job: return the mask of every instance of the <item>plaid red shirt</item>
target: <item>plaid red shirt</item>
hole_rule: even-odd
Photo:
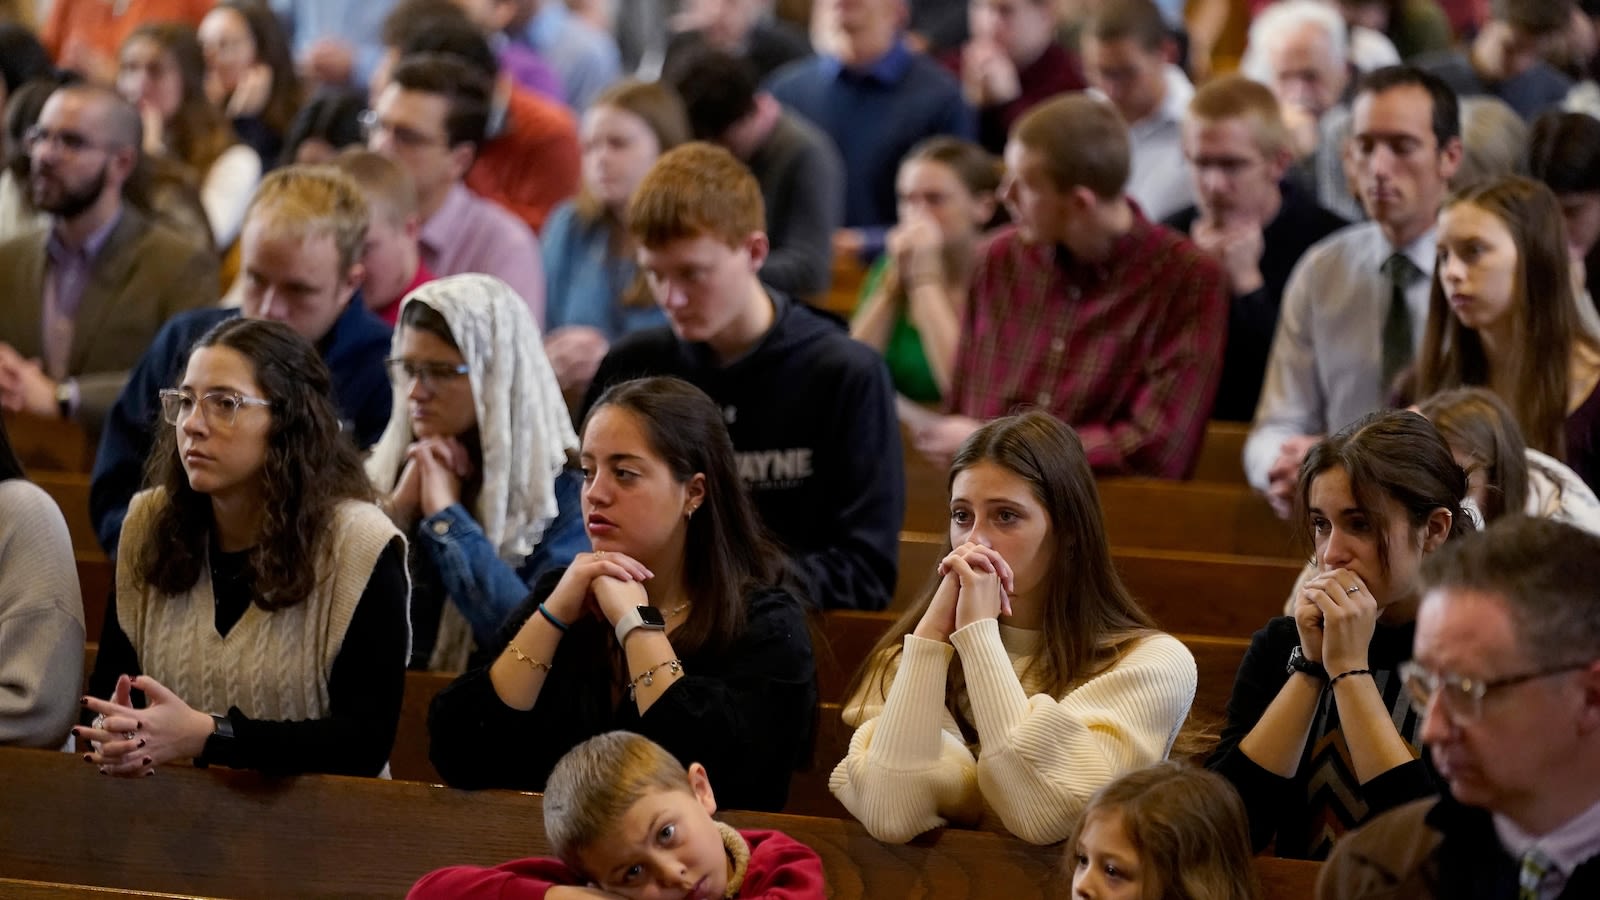
[[[949,411],[986,421],[1030,406],[1044,409],[1077,429],[1093,469],[1100,474],[1187,478],[1197,457],[1219,381],[1228,319],[1228,294],[1223,271],[1186,238],[1135,213],[1133,228],[1117,241],[1104,264],[1081,264],[1055,245],[1024,243],[1010,227],[998,233],[983,251],[975,275],[949,398]]]

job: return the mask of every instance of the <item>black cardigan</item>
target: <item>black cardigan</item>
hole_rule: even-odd
[[[561,640],[534,708],[524,712],[507,707],[496,694],[486,664],[461,676],[436,697],[430,710],[431,759],[447,784],[464,788],[508,788],[540,792],[558,759],[583,740],[610,730],[628,730],[654,739],[686,765],[697,761],[706,767],[721,807],[777,811],[785,805],[791,773],[809,759],[818,698],[810,633],[802,603],[785,590],[770,588],[748,598],[746,630],[722,651],[707,649],[681,658],[685,671],[641,717],[634,702],[619,694],[612,664],[615,641],[610,625],[594,616],[575,622]],[[557,585],[565,569],[548,572],[502,630],[490,659],[496,658]]]

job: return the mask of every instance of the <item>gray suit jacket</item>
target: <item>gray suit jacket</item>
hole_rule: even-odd
[[[131,207],[124,206],[121,218],[97,256],[78,309],[67,372],[78,380],[80,395],[78,419],[91,434],[97,433],[103,416],[116,399],[128,374],[162,325],[178,311],[216,303],[219,293],[219,264],[214,252],[192,243]],[[43,303],[48,230],[22,235],[0,244],[0,342],[8,343],[25,358],[43,357]]]

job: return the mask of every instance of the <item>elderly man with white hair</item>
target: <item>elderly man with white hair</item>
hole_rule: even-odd
[[[1358,222],[1367,216],[1348,186],[1343,165],[1343,147],[1349,135],[1350,111],[1349,92],[1354,74],[1400,61],[1398,54],[1383,35],[1364,28],[1349,28],[1337,7],[1321,0],[1283,0],[1267,7],[1253,20],[1241,69],[1245,75],[1270,87],[1282,105],[1284,117],[1294,136],[1301,172],[1323,207],[1349,220]]]

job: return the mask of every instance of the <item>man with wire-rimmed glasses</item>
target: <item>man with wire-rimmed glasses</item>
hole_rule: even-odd
[[[1600,537],[1552,520],[1513,517],[1443,549],[1427,564],[1428,589],[1418,613],[1414,659],[1401,669],[1414,705],[1427,716],[1421,735],[1445,788],[1441,798],[1418,801],[1381,816],[1337,844],[1321,876],[1320,898],[1504,898],[1508,900],[1571,900],[1600,897]]]

